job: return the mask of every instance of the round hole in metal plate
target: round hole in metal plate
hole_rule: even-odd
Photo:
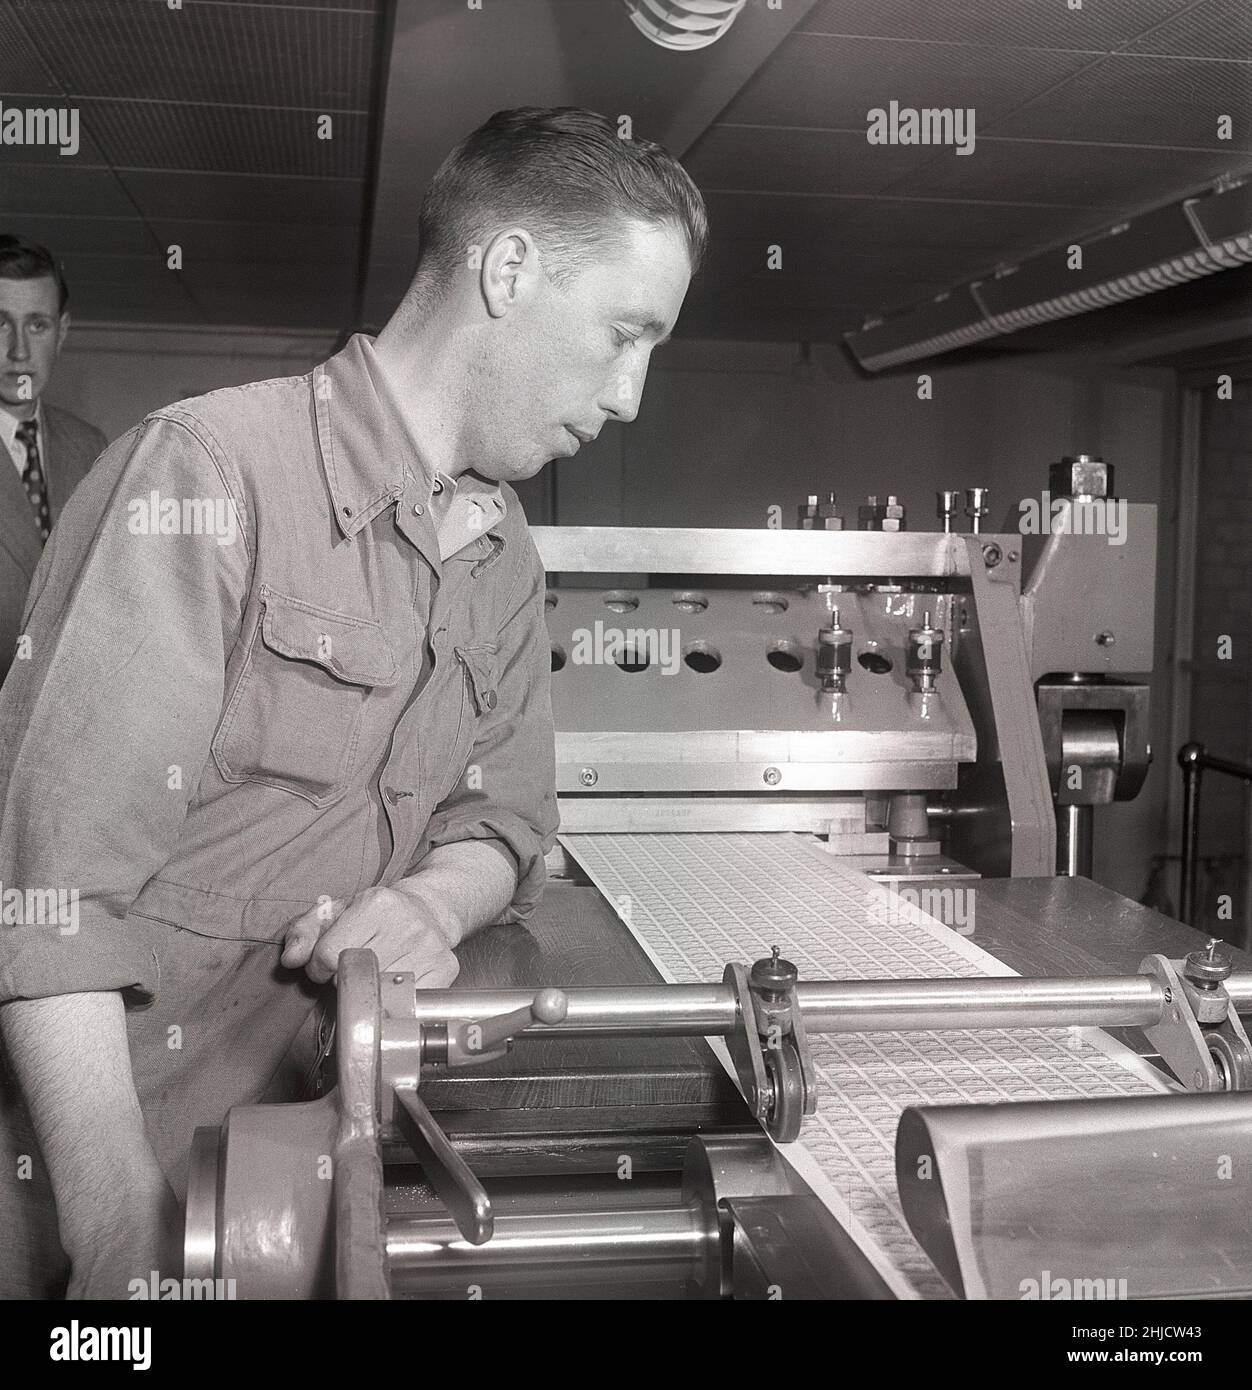
[[[892,668],[892,662],[890,658],[878,652],[864,651],[858,655],[858,662],[862,668],[873,674],[880,675],[890,672]]]
[[[787,640],[776,643],[766,654],[766,659],[774,669],[787,673],[793,673],[802,669],[804,663],[802,649],[798,643]]]
[[[708,642],[698,641],[689,644],[684,651],[684,660],[689,669],[702,674],[710,673],[718,669],[722,663],[721,653]]]
[[[636,672],[646,670],[649,664],[649,657],[646,647],[641,650],[632,644],[624,644],[621,648],[615,662],[618,668],[625,672]]]
[[[774,592],[763,591],[752,595],[752,604],[767,613],[778,614],[786,611],[788,607],[788,599],[782,594]]]
[[[603,596],[602,602],[613,611],[619,613],[633,612],[639,607],[639,600],[637,596],[625,591],[608,591]]]
[[[688,613],[697,613],[704,612],[708,606],[708,599],[706,595],[692,591],[682,591],[674,593],[672,602],[680,611]]]

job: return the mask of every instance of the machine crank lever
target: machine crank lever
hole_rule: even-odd
[[[515,1035],[536,1024],[559,1024],[566,1016],[568,1009],[567,995],[559,989],[547,988],[538,992],[530,1003],[508,1013],[483,1020],[449,1025],[447,1039],[447,1066],[463,1065],[490,1060],[505,1055]]]
[[[473,1172],[456,1151],[413,1086],[395,1086],[394,1091],[396,1105],[393,1113],[396,1124],[421,1166],[425,1175],[446,1207],[464,1239],[472,1245],[481,1245],[490,1240],[494,1229],[494,1216],[489,1196]]]

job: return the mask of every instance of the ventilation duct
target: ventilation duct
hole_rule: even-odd
[[[1222,183],[1208,193],[1163,207],[1092,237],[1049,250],[1018,265],[1000,268],[991,279],[976,280],[885,319],[870,320],[860,330],[845,334],[845,344],[863,369],[877,371],[941,354],[1026,328],[1126,301],[1252,261],[1252,183]]]

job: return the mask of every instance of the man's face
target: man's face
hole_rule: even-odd
[[[59,296],[55,278],[48,276],[34,279],[12,279],[0,277],[0,403],[20,410],[36,401],[45,389],[68,328],[68,316],[58,313]]]
[[[621,249],[606,248],[590,267],[559,287],[540,272],[490,336],[489,360],[481,361],[472,381],[473,469],[486,479],[509,481],[531,477],[553,458],[572,456],[581,445],[577,435],[593,439],[607,420],[632,421],[637,414],[652,350],[671,333],[690,281],[690,265],[684,239],[676,228],[631,224]]]

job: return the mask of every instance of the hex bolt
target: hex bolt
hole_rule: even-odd
[[[989,568],[993,568],[1001,562],[1002,558],[1002,553],[998,545],[993,543],[985,545],[982,549],[982,552],[985,564]]]

